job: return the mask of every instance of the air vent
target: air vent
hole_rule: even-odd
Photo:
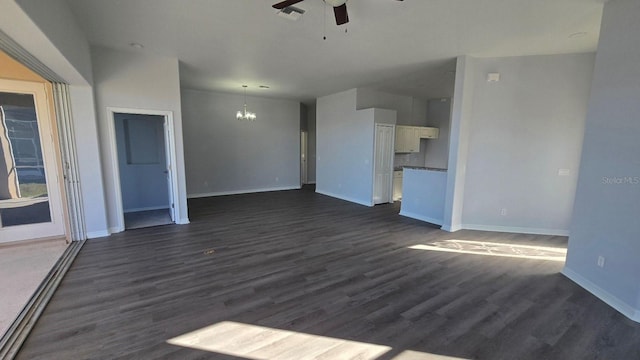
[[[301,8],[294,6],[289,6],[275,12],[279,15],[290,20],[296,21],[297,20],[305,13],[305,10]]]

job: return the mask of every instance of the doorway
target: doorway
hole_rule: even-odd
[[[177,186],[172,170],[173,159],[175,155],[172,144],[172,123],[170,118],[167,114],[141,110],[128,111],[124,109],[110,109],[112,115],[113,125],[114,169],[116,188],[120,195],[118,207],[120,211],[120,231],[154,226],[171,224],[175,222],[175,207],[174,196]]]

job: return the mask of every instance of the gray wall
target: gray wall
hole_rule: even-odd
[[[582,157],[569,243],[568,256],[564,273],[620,311],[635,320],[640,322],[640,221],[640,140],[640,49],[637,36],[640,32],[640,3],[636,0],[612,0],[605,4],[601,31],[587,116]],[[600,255],[606,259],[604,268],[595,266]]]
[[[109,118],[107,107],[169,111],[173,112],[175,149],[177,161],[173,170],[178,182],[178,194],[174,194],[175,201],[179,203],[180,213],[176,215],[176,223],[188,223],[185,182],[181,107],[178,63],[177,59],[153,56],[131,52],[124,52],[98,47],[92,49],[92,54],[97,112],[100,126],[101,144],[101,153],[107,203],[107,210],[109,226],[111,232],[124,230],[118,228],[118,211],[115,200],[118,195],[115,190],[113,165],[117,165],[117,159],[112,159],[108,135],[109,127],[113,126],[113,119]]]
[[[368,206],[372,205],[373,199],[373,167],[374,119],[365,115],[371,115],[356,111],[357,89],[346,91],[322,97],[317,99],[317,117],[316,121],[317,133],[317,173],[316,192]]]
[[[124,212],[128,212],[169,208],[170,204],[168,194],[168,183],[165,171],[167,169],[164,132],[164,117],[154,115],[115,114],[115,130],[116,136],[122,199]]]
[[[439,135],[438,139],[432,139],[423,141],[426,147],[425,152],[425,166],[431,168],[448,169],[449,144],[451,119],[451,98],[444,98],[442,99],[432,99],[427,101],[427,121],[426,126],[439,128]]]
[[[595,54],[585,54],[476,59],[474,96],[464,198],[463,227],[469,229],[480,229],[567,235],[572,212],[588,100]],[[500,82],[486,82],[488,72],[500,72]],[[559,169],[569,169],[569,176],[559,176]],[[501,209],[507,209],[507,215],[501,215]]]
[[[300,103],[292,101],[251,96],[247,97],[248,110],[256,113],[257,117],[256,121],[240,121],[235,118],[236,112],[242,108],[244,102],[242,94],[232,94],[182,89],[184,125],[187,183],[189,197],[213,196],[217,195],[300,188]]]

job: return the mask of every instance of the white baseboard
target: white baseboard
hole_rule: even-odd
[[[106,237],[110,236],[111,232],[110,230],[99,230],[101,231],[96,231],[88,232],[86,235],[88,239],[100,238],[101,237]]]
[[[443,220],[429,217],[401,210],[399,214],[399,215],[423,221],[433,224],[442,226],[443,224]]]
[[[182,219],[177,219],[175,223],[181,225],[185,225],[190,223],[189,219],[187,218],[180,218]]]
[[[484,231],[501,232],[514,233],[527,234],[544,235],[563,236],[569,236],[569,230],[557,229],[535,228],[521,227],[499,226],[490,225],[470,224],[462,224],[461,229],[472,230]]]
[[[119,226],[117,227],[111,227],[109,228],[109,232],[110,234],[123,232],[126,229],[123,227],[119,227]]]
[[[600,299],[604,302],[630,319],[636,322],[640,322],[640,309],[637,309],[618,298],[612,294],[565,266],[562,271],[562,274],[574,282]]]
[[[252,189],[237,190],[217,192],[202,193],[190,194],[187,195],[187,198],[198,198],[231,195],[245,194],[252,193],[267,192],[276,191],[293,190],[300,189],[299,185],[294,186],[289,186],[268,188]]]
[[[458,225],[447,224],[443,224],[441,228],[443,230],[449,232],[455,232],[463,229],[461,225],[457,224]]]
[[[146,207],[140,208],[126,209],[122,212],[126,213],[143,211],[158,210],[165,209],[169,209],[169,205],[163,205],[165,206]]]
[[[374,206],[372,202],[367,203],[362,201],[361,200],[336,194],[333,193],[320,190],[316,190],[316,194],[317,193],[331,197],[350,202],[365,206],[370,207]]]

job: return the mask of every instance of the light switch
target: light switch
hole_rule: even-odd
[[[570,169],[559,169],[558,172],[558,176],[569,176],[570,174]]]

